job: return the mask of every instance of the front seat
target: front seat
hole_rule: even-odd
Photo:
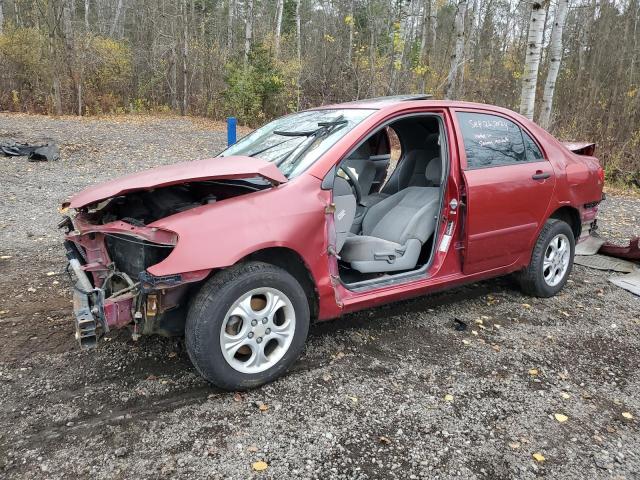
[[[386,198],[369,209],[362,222],[362,235],[348,235],[340,254],[343,261],[348,262],[353,269],[363,273],[388,272],[415,269],[423,244],[434,234],[439,204],[440,188],[434,187],[409,187]]]
[[[406,153],[406,157],[400,161],[396,171],[384,189],[385,193],[395,193],[405,188],[412,186],[440,186],[441,166],[439,139],[439,134],[435,133],[427,136],[424,146],[425,148],[412,150]]]

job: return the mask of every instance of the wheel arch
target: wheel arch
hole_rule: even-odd
[[[319,294],[314,280],[311,271],[301,256],[295,251],[286,247],[270,247],[258,250],[242,258],[238,263],[250,261],[260,261],[277,266],[285,270],[289,273],[299,282],[303,289],[307,298],[312,322],[318,318],[319,308]]]
[[[569,225],[574,235],[576,241],[580,238],[581,232],[581,223],[579,211],[575,208],[570,206],[562,206],[554,211],[550,216],[549,219],[557,219],[563,221]]]

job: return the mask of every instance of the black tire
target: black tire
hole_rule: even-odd
[[[575,249],[575,240],[573,232],[570,226],[566,223],[557,219],[548,219],[542,229],[534,247],[529,265],[523,270],[516,275],[518,281],[523,292],[529,295],[538,297],[547,298],[553,296],[559,292],[564,286],[572,269]],[[545,281],[544,274],[543,265],[545,253],[551,241],[559,234],[564,234],[569,241],[570,250],[569,265],[562,279],[556,285],[552,286]]]
[[[187,316],[185,332],[187,352],[197,371],[208,381],[224,390],[243,390],[257,387],[272,381],[283,375],[301,354],[309,330],[310,313],[308,301],[303,289],[294,277],[279,267],[264,262],[246,262],[221,271],[206,282],[192,301]],[[251,290],[262,287],[274,288],[285,294],[291,302],[295,313],[295,329],[290,346],[282,358],[273,366],[267,370],[256,373],[242,373],[231,366],[225,358],[220,345],[220,337],[223,323],[227,313],[236,300]]]

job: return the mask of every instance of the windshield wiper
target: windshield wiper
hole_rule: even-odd
[[[307,151],[314,142],[312,141],[308,141],[310,137],[314,140],[324,137],[333,131],[336,127],[340,128],[348,123],[348,121],[344,119],[341,114],[336,120],[323,122],[318,122],[319,128],[313,131],[300,131],[296,132],[274,131],[275,134],[287,136],[294,136],[298,137],[303,136],[309,137],[301,145],[307,142],[307,143],[298,153],[295,157],[299,157]],[[297,150],[295,148],[281,159],[274,164],[279,167]]]
[[[274,131],[273,133],[277,135],[291,137],[307,137],[314,136],[326,129],[330,129],[337,126],[346,124],[347,120],[339,118],[333,121],[318,122],[318,128],[314,130],[302,131]]]
[[[292,138],[288,138],[286,139],[273,145],[268,146],[260,150],[258,150],[247,155],[247,156],[252,157],[256,156],[269,150],[279,146],[292,140]]]

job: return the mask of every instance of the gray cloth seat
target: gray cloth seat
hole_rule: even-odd
[[[385,192],[393,194],[405,188],[412,186],[418,186],[422,187],[431,186],[440,186],[442,173],[442,165],[440,157],[439,134],[430,134],[427,138],[425,142],[424,148],[411,150],[406,153],[406,157],[402,159],[398,165],[397,169],[389,183],[384,189]]]
[[[370,208],[363,219],[361,235],[348,235],[340,252],[342,260],[349,263],[352,268],[363,273],[401,271],[415,268],[423,245],[434,233],[440,198],[440,187],[409,187],[384,199]]]

